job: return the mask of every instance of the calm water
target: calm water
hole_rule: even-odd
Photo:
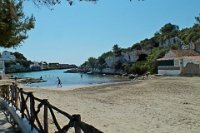
[[[64,86],[75,86],[86,85],[93,84],[108,83],[118,81],[120,80],[115,77],[111,76],[95,75],[93,75],[83,74],[82,78],[80,73],[64,73],[65,70],[48,70],[50,71],[45,71],[31,72],[19,73],[15,73],[11,74],[14,76],[21,77],[25,77],[40,78],[42,75],[43,80],[45,80],[48,82],[37,83],[33,83],[29,85],[31,86],[36,87],[56,87],[57,85],[57,77],[59,77],[61,79],[63,87]]]

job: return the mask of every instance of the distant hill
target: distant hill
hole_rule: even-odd
[[[27,60],[27,59],[22,53],[16,52],[13,53],[8,51],[4,51],[2,55],[1,55],[1,59],[5,61],[5,72],[7,73],[20,72],[37,71],[44,70],[61,69],[68,69],[77,68],[77,66],[73,64],[68,64],[52,63],[48,63],[43,61],[41,62],[37,62],[29,60]],[[5,57],[2,57],[4,55],[5,53]]]

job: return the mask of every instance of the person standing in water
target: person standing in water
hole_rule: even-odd
[[[60,87],[58,86],[62,87],[62,83],[59,77],[57,77],[57,87]]]

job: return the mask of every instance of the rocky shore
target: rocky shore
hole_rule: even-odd
[[[75,68],[71,69],[64,71],[64,73],[86,73],[91,72],[87,69],[84,69]]]
[[[12,77],[9,79],[13,79],[15,82],[23,84],[29,84],[34,83],[45,82],[47,81],[39,78],[32,78],[28,77],[20,78]]]

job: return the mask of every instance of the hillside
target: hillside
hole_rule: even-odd
[[[171,49],[190,49],[190,45],[195,42],[200,41],[200,23],[197,21],[198,22],[191,27],[179,30],[179,26],[169,23],[166,24],[157,32],[151,38],[147,38],[127,48],[120,48],[116,43],[113,47],[112,51],[109,51],[104,53],[100,56],[97,58],[91,57],[80,66],[81,69],[86,69],[94,73],[100,73],[119,74],[126,73],[143,74],[147,72],[148,71],[152,73],[157,73],[157,64],[156,59],[160,58],[160,57],[164,56],[165,53]]]

